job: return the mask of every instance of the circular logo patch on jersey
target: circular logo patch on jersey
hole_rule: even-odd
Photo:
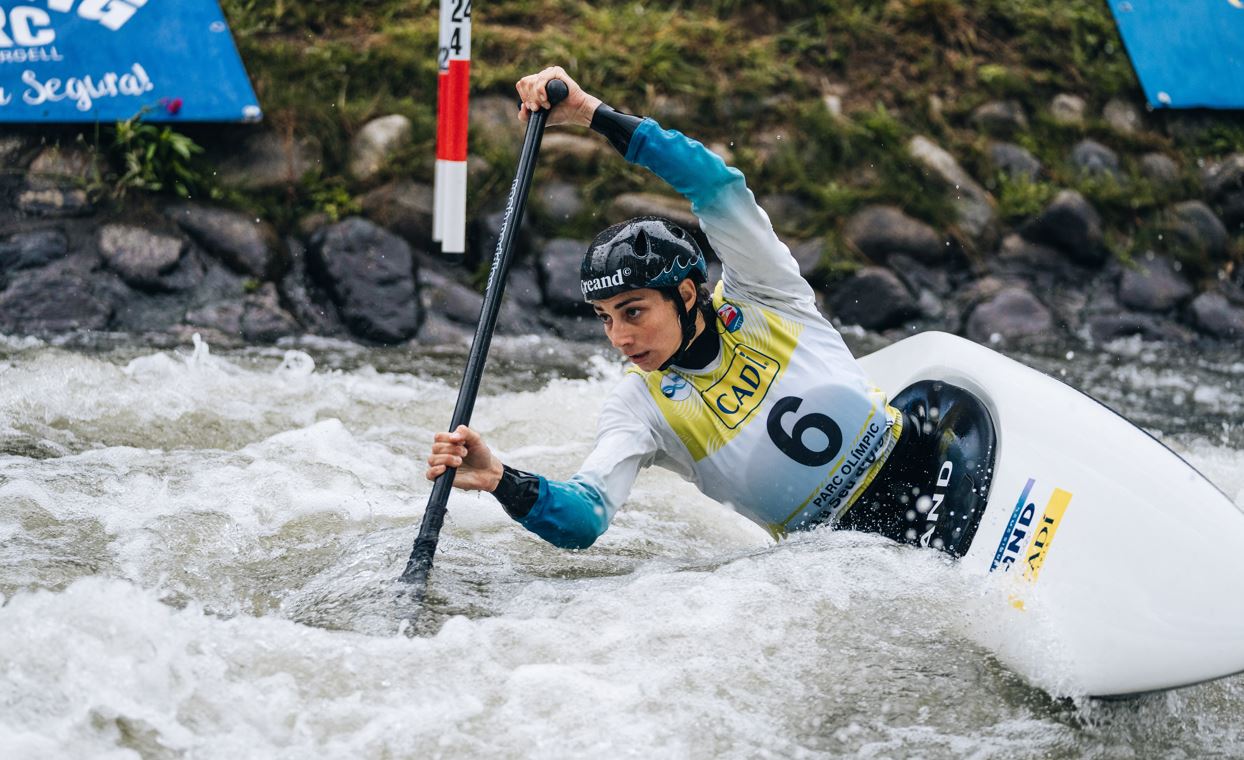
[[[725,303],[718,309],[717,313],[727,332],[732,333],[736,331],[742,327],[744,320],[743,313],[731,304]]]
[[[687,380],[681,376],[675,373],[669,373],[662,378],[661,390],[664,396],[673,401],[682,401],[689,397],[691,393],[691,387]]]

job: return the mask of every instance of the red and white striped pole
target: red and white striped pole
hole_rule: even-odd
[[[442,253],[460,256],[465,252],[470,53],[471,39],[471,0],[442,0],[440,8],[440,44],[438,52],[438,131],[434,199],[433,238],[441,242]]]

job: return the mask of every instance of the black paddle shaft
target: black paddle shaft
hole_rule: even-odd
[[[495,253],[482,305],[480,318],[472,344],[449,430],[469,424],[499,311],[508,272],[513,256],[514,240],[522,220],[549,109],[543,109],[530,115],[515,179],[510,192],[501,233]],[[416,584],[420,593],[426,584],[444,520],[447,502],[457,469],[448,467],[434,482],[418,536],[400,581]],[[552,80],[547,84],[546,91],[551,106],[557,106],[568,94],[568,87],[560,80]]]

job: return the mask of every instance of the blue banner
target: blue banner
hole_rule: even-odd
[[[217,0],[0,0],[0,122],[87,122],[124,120],[139,114],[147,121],[258,121],[262,113]]]
[[[1110,0],[1110,6],[1150,105],[1155,108],[1244,108],[1244,0]]]

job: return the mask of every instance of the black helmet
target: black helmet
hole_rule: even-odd
[[[684,354],[695,335],[695,310],[703,311],[706,325],[712,324],[711,302],[701,295],[695,309],[688,311],[676,291],[682,281],[689,278],[699,286],[707,282],[707,268],[704,256],[689,232],[668,220],[656,217],[639,217],[612,226],[599,233],[588,248],[581,265],[581,287],[585,301],[605,299],[625,292],[642,288],[651,288],[664,291],[675,305],[682,333],[681,345],[658,369],[664,371]]]
[[[628,291],[643,288],[675,288],[687,277],[699,284],[707,281],[707,270],[704,256],[689,232],[677,225],[657,217],[640,217],[611,226],[597,235],[584,255],[581,267],[581,288],[585,301],[601,300]]]

